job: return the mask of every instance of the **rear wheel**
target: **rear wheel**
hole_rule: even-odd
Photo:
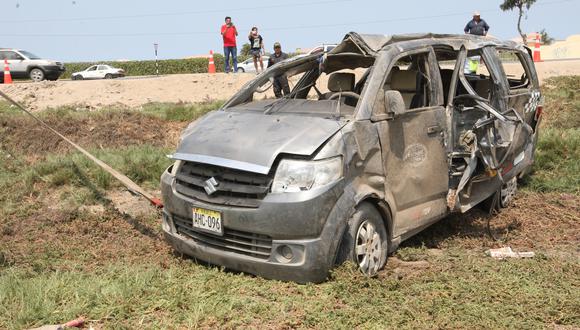
[[[500,212],[504,208],[508,207],[513,201],[517,192],[517,177],[515,177],[504,183],[500,189],[481,203],[481,208],[485,211],[490,213],[496,212]]]
[[[376,276],[379,270],[383,268],[387,259],[389,244],[389,238],[381,215],[373,205],[365,202],[360,204],[348,222],[347,228],[343,236],[339,252],[337,261],[341,263],[349,260],[356,264],[359,270],[364,274],[368,276]]]
[[[246,71],[242,68],[238,68],[237,71],[239,73],[243,73]]]
[[[500,205],[503,209],[504,208],[508,207],[513,201],[517,192],[518,185],[517,181],[517,177],[514,177],[503,185],[500,191]]]
[[[105,79],[112,79],[113,78],[112,74],[106,74],[105,77]]]
[[[45,79],[45,74],[43,70],[38,68],[35,68],[31,70],[29,74],[30,79],[36,82],[39,82]]]

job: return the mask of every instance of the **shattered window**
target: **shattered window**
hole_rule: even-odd
[[[242,90],[234,96],[226,108],[232,108],[259,111],[264,111],[268,113],[281,112],[303,113],[307,114],[314,113],[337,117],[354,114],[354,109],[358,103],[371,67],[374,62],[374,57],[349,53],[347,54],[329,54],[299,58],[291,60],[286,63],[273,67],[257,77]]]
[[[510,89],[514,89],[527,88],[530,86],[530,81],[521,57],[518,51],[499,49],[497,53],[509,83]]]
[[[490,99],[491,94],[492,82],[490,71],[485,63],[484,58],[480,50],[475,50],[473,51],[469,51],[464,65],[464,75],[476,94],[486,99]]]
[[[428,57],[430,53],[426,52],[406,56],[397,60],[395,64],[391,69],[387,76],[384,87],[385,90],[395,90],[400,92],[402,96],[407,109],[412,109],[430,106],[429,96],[431,95],[431,80],[429,74]]]
[[[436,58],[438,63],[439,71],[443,88],[444,96],[444,103],[447,104],[449,96],[451,83],[452,83],[453,75],[457,62],[458,52],[452,49],[435,49]],[[457,95],[454,90],[453,95]]]

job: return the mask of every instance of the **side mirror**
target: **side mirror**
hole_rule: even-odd
[[[375,122],[378,121],[391,119],[398,115],[402,114],[406,108],[403,97],[399,91],[393,90],[389,90],[384,92],[384,97],[379,104],[379,102],[373,108],[371,117],[371,121]]]
[[[399,115],[405,112],[406,106],[402,95],[399,91],[395,90],[389,90],[385,92],[385,104],[386,112],[392,114],[392,117]]]

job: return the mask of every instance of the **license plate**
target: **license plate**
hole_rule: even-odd
[[[221,214],[220,212],[202,208],[192,207],[193,219],[193,227],[202,231],[220,235],[223,235],[223,230]]]

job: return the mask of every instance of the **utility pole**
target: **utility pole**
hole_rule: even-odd
[[[159,73],[158,56],[158,43],[153,43],[155,54],[155,60],[156,74],[158,77]]]

